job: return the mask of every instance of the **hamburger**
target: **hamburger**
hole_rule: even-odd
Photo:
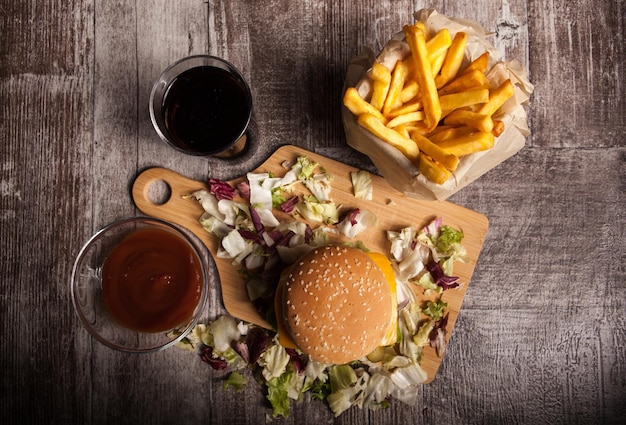
[[[296,348],[316,361],[326,364],[342,364],[360,359],[379,347],[394,344],[397,338],[397,303],[395,279],[390,263],[383,254],[366,252],[357,248],[340,245],[329,245],[311,250],[282,272],[276,292],[275,305],[280,344],[288,348]]]

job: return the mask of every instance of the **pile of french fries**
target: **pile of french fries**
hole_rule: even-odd
[[[515,92],[510,79],[493,88],[485,75],[488,69],[489,51],[483,54],[462,68],[467,42],[467,33],[459,32],[452,37],[445,28],[429,36],[426,28],[421,21],[413,25],[406,25],[403,30],[410,52],[407,57],[397,61],[392,70],[376,60],[368,72],[373,84],[369,94],[363,98],[355,87],[350,87],[346,90],[343,101],[345,106],[358,118],[358,124],[380,139],[401,151],[419,170],[427,179],[438,184],[445,182],[457,168],[461,157],[492,148],[495,140],[504,130],[504,122],[493,117],[499,109]]]

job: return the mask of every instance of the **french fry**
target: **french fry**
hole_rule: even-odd
[[[465,156],[477,152],[492,148],[494,144],[494,137],[492,133],[488,132],[478,132],[444,141],[436,145],[444,150],[459,157]]]
[[[421,100],[417,99],[410,102],[403,103],[403,105],[391,111],[385,115],[385,117],[391,119],[397,116],[406,114],[418,111],[422,109],[422,105]]]
[[[413,58],[411,58],[411,55],[409,55],[403,59],[402,60],[402,66],[404,69],[404,85],[415,78],[415,72],[414,74],[415,69],[413,67]]]
[[[414,72],[414,62],[410,54],[407,57],[403,59],[403,63],[402,63],[404,71],[405,85],[409,82],[414,80],[415,77]]]
[[[415,98],[419,93],[419,87],[416,80],[411,80],[405,84],[400,95],[400,99],[402,103],[408,102]]]
[[[384,99],[388,96],[387,95],[389,88],[389,84],[385,84],[384,82],[374,80],[373,85],[372,95],[369,103],[375,108],[380,111],[381,111],[384,103]]]
[[[380,111],[383,107],[384,102],[387,96],[389,90],[391,79],[391,73],[388,68],[375,60],[370,71],[370,76],[373,80],[373,88],[370,103],[372,106]]]
[[[500,120],[493,120],[493,126],[492,133],[494,137],[498,137],[504,132],[505,126],[504,122]]]
[[[394,130],[401,134],[403,136],[407,138],[411,138],[410,134],[411,132],[415,127],[410,125],[403,124],[398,126],[394,127]]]
[[[429,133],[429,137],[433,135],[439,134],[439,133],[455,129],[456,129],[460,128],[456,126],[442,125],[444,124],[437,126],[433,131]]]
[[[434,77],[436,77],[439,73],[442,68],[444,62],[446,57],[445,53],[438,56],[431,61],[431,72]]]
[[[437,163],[431,158],[426,155],[419,155],[418,168],[421,174],[422,174],[429,180],[437,184],[442,184],[450,177],[451,173],[444,167],[440,164]]]
[[[419,149],[413,140],[404,136],[398,132],[385,126],[385,124],[374,115],[366,113],[358,116],[358,124],[382,140],[398,149],[411,161],[416,161],[419,156]]]
[[[428,139],[417,132],[415,132],[410,135],[421,151],[446,168],[453,171],[458,167],[459,159],[457,156],[446,151],[439,146],[433,143]]]
[[[390,128],[394,128],[400,126],[400,125],[415,124],[419,122],[424,120],[424,113],[421,111],[415,111],[417,112],[412,112],[405,114],[399,115],[395,117],[388,122],[386,126]]]
[[[445,54],[452,43],[452,39],[449,32],[448,28],[443,28],[430,38],[426,42],[426,47],[428,54],[428,58],[431,64],[439,57]],[[421,32],[426,36],[426,31]]]
[[[443,63],[440,74],[436,76],[435,81],[437,88],[441,88],[457,75],[461,66],[464,57],[467,40],[467,34],[461,31],[456,33],[448,50]]]
[[[397,61],[397,62],[391,75],[391,80],[388,93],[383,105],[382,109],[383,115],[387,113],[393,109],[401,105],[400,96],[404,83],[404,68],[401,61]]]
[[[388,122],[387,118],[385,118],[379,110],[374,107],[368,102],[363,99],[358,92],[355,87],[350,87],[345,91],[343,102],[346,107],[357,117],[363,114],[370,114],[376,117],[384,124]]]
[[[418,121],[413,127],[412,132],[416,132],[426,137],[432,132],[426,125],[424,121]]]
[[[493,128],[493,121],[489,115],[482,114],[465,110],[457,109],[444,118],[444,123],[447,125],[466,125],[483,132],[490,133]]]
[[[428,59],[433,70],[433,75],[436,75],[435,69],[439,70],[441,67],[445,58],[447,50],[452,43],[452,40],[449,33],[449,30],[444,28],[431,37],[426,42],[426,47],[428,54]],[[405,69],[405,81],[407,81],[415,78],[415,73],[414,62],[410,54],[402,61]],[[426,38],[427,31],[422,23],[418,22],[414,26],[422,31]]]
[[[419,21],[418,21],[413,24],[417,29],[418,29],[422,31],[425,36],[429,35],[429,31],[425,24],[423,22]]]
[[[488,51],[486,51],[474,60],[467,66],[457,74],[461,75],[477,70],[483,73],[487,70],[488,64],[489,59],[490,55]]]
[[[426,41],[426,48],[428,52],[428,58],[431,65],[431,70],[433,77],[439,74],[447,55],[447,52],[452,42],[448,29],[444,28]]]
[[[384,65],[378,61],[374,61],[370,70],[370,77],[374,80],[384,82],[389,84],[391,80],[391,71]]]
[[[465,74],[463,74],[455,78],[439,90],[439,95],[444,95],[473,89],[484,88],[490,88],[490,85],[484,73],[477,70],[475,70]]]
[[[476,90],[470,90],[462,92],[454,93],[442,96],[439,98],[443,116],[457,109],[478,104],[484,104],[488,102],[490,94],[488,89],[478,89]]]
[[[428,139],[434,143],[438,144],[444,141],[457,138],[468,135],[477,131],[474,128],[467,126],[452,127],[440,126],[441,130],[432,133],[428,135]]]
[[[489,101],[478,111],[479,113],[491,116],[514,94],[514,87],[509,78],[499,86],[491,91]]]
[[[415,70],[424,109],[426,127],[432,130],[436,127],[441,117],[441,109],[438,95],[431,69],[425,42],[424,33],[416,27],[412,25],[408,25],[404,27],[405,35],[411,51],[414,62]]]

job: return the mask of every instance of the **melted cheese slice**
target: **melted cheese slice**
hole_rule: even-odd
[[[365,252],[373,260],[383,273],[390,288],[391,298],[391,303],[390,307],[392,311],[391,319],[385,335],[380,345],[385,346],[394,344],[397,340],[398,325],[397,304],[397,293],[395,277],[392,267],[387,257],[382,254],[374,252]],[[286,327],[282,309],[283,305],[282,298],[284,284],[280,283],[276,291],[275,302],[275,310],[279,343],[286,348],[297,348],[296,344],[292,340]]]
[[[393,345],[397,340],[398,326],[397,301],[397,293],[395,275],[391,265],[387,257],[382,254],[374,252],[367,252],[368,256],[376,263],[383,273],[390,288],[391,298],[391,305],[390,307],[392,311],[391,320],[381,344],[383,346]]]

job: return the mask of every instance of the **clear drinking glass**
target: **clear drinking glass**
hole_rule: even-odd
[[[206,55],[198,55],[185,58],[173,64],[165,70],[154,84],[151,92],[149,109],[152,122],[157,133],[164,142],[178,150],[192,155],[228,158],[241,155],[249,142],[247,133],[252,116],[252,98],[249,86],[239,71],[230,63],[220,58]]]

